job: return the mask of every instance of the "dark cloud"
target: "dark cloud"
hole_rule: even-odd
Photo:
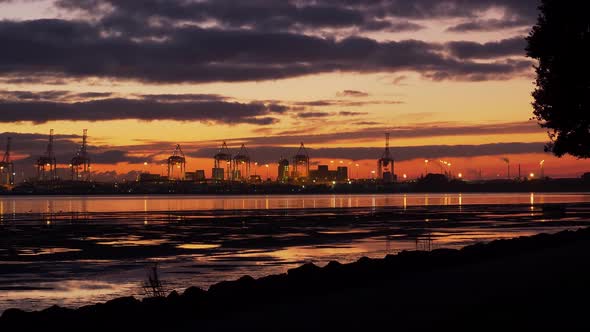
[[[132,156],[128,151],[118,150],[114,150],[98,151],[94,152],[90,150],[90,154],[92,163],[97,164],[114,164],[122,162],[133,163],[142,163],[146,161],[151,161],[142,156],[143,157]]]
[[[35,123],[44,123],[50,121],[66,120],[75,121],[100,121],[134,119],[147,121],[160,120],[195,121],[212,122],[230,124],[244,123],[262,125],[272,124],[279,120],[274,117],[287,111],[288,107],[283,105],[259,102],[243,103],[223,100],[226,98],[216,95],[200,95],[196,94],[178,95],[140,95],[135,98],[113,98],[93,99],[81,101],[62,101],[66,93],[41,93],[0,92],[0,106],[0,122],[6,123],[10,122],[29,121]],[[87,94],[76,94],[75,97],[89,96]],[[90,96],[98,96],[91,93]]]
[[[366,100],[362,101],[354,100],[356,101],[346,100],[337,100],[328,99],[324,100],[317,100],[297,102],[292,103],[293,110],[299,107],[331,107],[335,106],[344,107],[360,107],[370,105],[392,105],[403,104],[403,101],[395,100]]]
[[[9,101],[70,101],[84,99],[89,99],[106,98],[114,95],[109,92],[91,92],[77,93],[69,91],[58,90],[48,91],[39,91],[35,92],[29,91],[14,91],[0,90],[0,100]]]
[[[522,28],[526,27],[531,26],[533,22],[527,19],[485,19],[483,20],[477,19],[466,22],[458,24],[454,26],[448,28],[447,31],[452,32],[457,32],[490,31],[506,29],[517,28]]]
[[[345,90],[340,92],[339,93],[338,91],[337,96],[342,97],[368,97],[369,95],[369,93],[363,91],[351,90]]]
[[[332,115],[331,113],[321,112],[300,112],[302,113],[297,113],[297,117],[302,118],[319,118],[328,117]]]
[[[124,30],[111,31],[99,23],[53,19],[17,22],[0,21],[0,45],[11,45],[0,52],[0,75],[6,79],[36,75],[40,77],[66,77],[70,79],[98,77],[164,83],[225,81],[230,82],[282,79],[312,74],[336,72],[357,72],[361,73],[414,71],[434,79],[479,80],[509,78],[530,69],[521,62],[478,63],[446,56],[444,52],[444,45],[413,40],[379,42],[373,39],[353,36],[340,39],[325,38],[290,32],[269,32],[244,29],[238,30],[204,29],[187,25],[168,25],[152,29],[145,27],[134,33]]]
[[[482,44],[474,42],[463,41],[455,42],[451,42],[447,44],[452,55],[462,59],[473,59],[471,58],[483,59],[496,58],[510,56],[520,56],[524,54],[526,45],[526,40],[522,37],[517,37],[513,38],[507,39],[495,42],[490,42]]]
[[[369,113],[365,112],[360,112],[344,111],[340,111],[338,114],[341,116],[355,116],[366,115]]]
[[[58,0],[57,5],[68,10],[82,10],[93,16],[99,16],[106,20],[114,21],[122,17],[145,22],[156,19],[163,21],[189,21],[194,23],[211,22],[225,28],[245,28],[272,30],[332,28],[340,28],[355,27],[361,30],[416,30],[422,27],[410,19],[463,18],[473,17],[486,10],[499,8],[512,16],[532,21],[535,17],[539,0],[372,0],[313,0],[279,1],[256,0],[251,1],[213,0],[192,1],[180,0],[118,1],[114,0]]]
[[[382,138],[384,133],[390,133],[393,147],[396,139],[441,137],[448,136],[479,136],[505,134],[543,133],[545,131],[532,121],[527,122],[521,122],[473,125],[447,123],[429,124],[422,124],[411,126],[389,127],[384,126],[360,128],[355,130],[345,131],[323,134],[310,134],[305,131],[290,131],[273,136],[237,138],[233,140],[228,140],[228,143],[245,143],[250,146],[269,145],[297,145],[301,142],[305,142],[306,145],[319,144],[332,144],[336,142],[348,142],[353,141],[357,142],[370,141]]]
[[[41,154],[45,152],[48,141],[48,134],[26,133],[0,132],[0,149],[4,149],[4,143],[7,137],[12,137],[12,148],[16,153],[29,154],[33,154],[37,153]],[[54,137],[54,144],[55,150],[74,151],[79,146],[74,142],[80,139],[80,137],[76,135],[67,135],[56,133]]]
[[[515,154],[544,153],[544,143],[538,142],[536,143],[501,143],[478,145],[442,145],[422,146],[400,147],[392,147],[391,151],[396,161],[404,161],[425,158],[439,159],[440,158],[452,158],[486,156]],[[311,158],[317,158],[359,160],[367,160],[376,159],[382,155],[383,151],[383,147],[317,148],[306,147],[309,153]],[[288,157],[296,154],[298,147],[265,146],[263,147],[250,147],[249,150],[252,159],[262,163],[273,162],[278,161],[280,157]],[[214,148],[202,148],[197,151],[188,153],[192,157],[209,158],[218,151]]]
[[[25,155],[26,157],[15,161],[20,167],[25,165],[32,166],[39,156],[45,153],[48,141],[48,134],[3,132],[5,133],[0,133],[0,144],[4,144],[7,137],[12,137],[12,149],[15,155]],[[140,163],[153,160],[153,156],[135,156],[125,148],[109,147],[105,147],[92,144],[92,136],[89,140],[88,149],[92,164],[113,164],[121,162],[134,163]],[[54,136],[54,152],[58,163],[67,165],[78,150],[81,142],[81,137],[77,135],[67,135],[56,133]]]
[[[327,1],[243,1],[219,0],[212,1],[152,0],[138,2],[134,1],[98,0],[86,1],[72,0],[59,0],[57,6],[69,10],[82,10],[93,16],[100,15],[104,23],[119,28],[121,24],[128,25],[129,20],[147,22],[151,20],[157,20],[161,22],[178,21],[189,21],[197,24],[207,22],[215,24],[219,27],[228,29],[245,28],[272,31],[280,31],[328,28],[332,29],[345,28],[355,28],[361,30],[415,31],[423,28],[420,24],[398,19],[378,17],[368,8],[363,8],[356,6],[348,6],[342,3],[331,3]]]

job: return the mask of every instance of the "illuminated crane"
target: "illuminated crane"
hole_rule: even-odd
[[[49,181],[57,179],[57,165],[56,160],[53,149],[54,135],[54,130],[50,129],[49,140],[45,154],[39,157],[36,162],[37,172],[37,179],[40,181]]]
[[[244,144],[242,144],[241,148],[237,154],[233,158],[233,179],[240,181],[246,181],[250,179],[250,175],[251,161],[249,154]]]
[[[309,176],[310,160],[309,155],[305,147],[302,141],[299,149],[295,156],[293,156],[292,171],[292,177],[295,179],[304,178],[308,178]]]
[[[172,155],[167,160],[168,179],[171,180],[175,179],[180,180],[184,180],[185,178],[186,163],[186,159],[184,154],[179,144],[177,144],[176,148]]]
[[[83,129],[83,138],[81,146],[72,159],[70,164],[72,180],[77,181],[90,181],[90,169],[91,171],[90,159],[87,152],[87,129]]]
[[[222,144],[222,145],[217,154],[214,155],[214,165],[213,178],[217,180],[221,180],[225,179],[230,180],[232,179],[232,156],[229,150],[225,141]],[[223,175],[225,171],[225,176]]]
[[[1,162],[0,163],[0,185],[10,186],[14,184],[14,178],[15,174],[14,165],[11,159],[10,152],[11,154],[11,137],[8,137],[6,143],[6,149]]]
[[[385,137],[385,150],[381,157],[378,161],[378,174],[379,178],[386,182],[393,182],[395,177],[394,174],[394,160],[392,156],[391,156],[389,144],[390,140],[390,134],[386,132]]]

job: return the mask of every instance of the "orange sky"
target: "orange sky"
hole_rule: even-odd
[[[383,133],[401,128],[485,126],[492,124],[525,123],[530,119],[534,73],[531,69],[508,77],[477,80],[454,79],[434,80],[415,70],[401,70],[377,72],[363,72],[337,71],[277,79],[228,82],[158,83],[126,79],[90,77],[70,79],[58,85],[42,80],[36,83],[0,80],[0,91],[20,91],[39,92],[61,90],[73,92],[105,92],[124,98],[137,95],[170,94],[207,94],[224,96],[228,101],[240,103],[261,102],[276,102],[290,107],[291,111],[274,115],[276,121],[271,124],[225,123],[217,121],[129,120],[86,121],[52,120],[40,123],[24,122],[0,122],[0,133],[45,134],[52,128],[58,134],[79,135],[84,127],[89,129],[90,144],[102,150],[121,149],[138,158],[163,157],[172,152],[176,143],[187,144],[189,152],[197,146],[215,148],[224,140],[239,142],[242,138],[284,136],[296,133],[304,139],[306,135],[328,135],[375,129],[373,137],[359,138],[349,134],[305,145],[312,149],[329,148],[383,147]],[[471,177],[481,169],[484,177],[504,176],[506,166],[500,158],[506,157],[512,160],[514,173],[520,163],[524,172],[539,172],[539,160],[546,159],[545,174],[552,176],[577,176],[590,169],[590,163],[567,157],[558,159],[543,153],[541,144],[538,152],[466,157],[444,156],[455,165],[454,170]],[[412,20],[423,27],[418,31],[364,31],[356,34],[379,42],[413,40],[442,44],[458,40],[485,43],[524,35],[527,30],[520,27],[474,32],[451,32],[448,28],[466,20],[460,16]],[[500,143],[525,143],[546,142],[547,136],[543,129],[519,132],[513,128],[507,132],[496,130],[492,132],[452,133],[425,135],[392,136],[392,147],[450,145],[474,145]],[[53,18],[70,19],[78,14],[54,8],[52,1],[43,0],[35,3],[27,2],[0,3],[0,18],[18,22],[27,19]],[[425,156],[397,163],[396,174],[416,177],[423,173]],[[117,164],[96,164],[94,171],[115,170],[120,173],[143,169],[143,164],[122,162]],[[361,160],[351,156],[342,163],[359,163],[359,177],[368,177],[376,165],[376,160]],[[500,7],[477,12],[480,20],[507,18]],[[212,160],[189,158],[189,170],[206,169],[209,176]],[[14,140],[16,158],[34,157],[43,151],[26,151]],[[151,160],[147,170],[159,174],[161,170],[157,162]],[[312,159],[324,163],[330,161],[330,157],[312,154]],[[302,113],[329,113],[327,117],[303,117]],[[295,147],[299,143],[287,143],[277,138],[275,145]],[[508,56],[501,61],[524,60],[524,56]],[[345,95],[346,90],[362,92],[359,96]],[[310,105],[318,101],[333,101],[330,105]],[[271,167],[270,176],[276,175],[275,167]],[[352,177],[356,177],[357,170],[352,170]],[[257,143],[247,146],[253,150]],[[491,59],[480,59],[481,64]],[[316,31],[307,34],[320,34]]]

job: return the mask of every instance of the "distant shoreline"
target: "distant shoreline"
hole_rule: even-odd
[[[72,181],[39,183],[27,183],[19,185],[11,189],[0,189],[0,195],[288,195],[375,194],[448,193],[513,193],[536,192],[590,192],[590,179],[556,179],[517,181],[505,180],[474,181],[470,182],[458,180],[446,180],[442,178],[433,178],[436,180],[395,183],[384,183],[372,181],[328,184],[286,184],[270,182],[266,183],[200,183],[187,181],[179,182],[160,182],[156,183],[128,182],[118,183],[96,182],[76,182]]]

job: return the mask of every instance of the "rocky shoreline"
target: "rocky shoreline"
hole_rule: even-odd
[[[27,312],[16,309],[7,309],[0,318],[0,327],[39,328],[51,329],[129,327],[145,329],[179,329],[190,326],[203,330],[320,330],[327,326],[344,330],[355,330],[363,328],[376,328],[382,323],[389,323],[401,330],[421,330],[444,326],[462,329],[487,321],[479,330],[509,325],[544,328],[556,324],[571,324],[573,328],[585,320],[573,312],[585,308],[572,305],[590,291],[590,287],[586,283],[590,274],[590,228],[574,231],[566,231],[551,235],[544,234],[469,246],[459,250],[440,249],[427,252],[409,251],[379,259],[362,258],[356,262],[348,264],[332,262],[324,267],[306,264],[283,274],[254,279],[246,275],[238,280],[218,283],[205,290],[193,286],[180,294],[173,292],[164,298],[148,298],[141,300],[130,297],[118,298],[105,303],[85,306],[77,309],[68,309],[55,306],[41,311]],[[542,314],[547,308],[554,308],[549,317]]]

